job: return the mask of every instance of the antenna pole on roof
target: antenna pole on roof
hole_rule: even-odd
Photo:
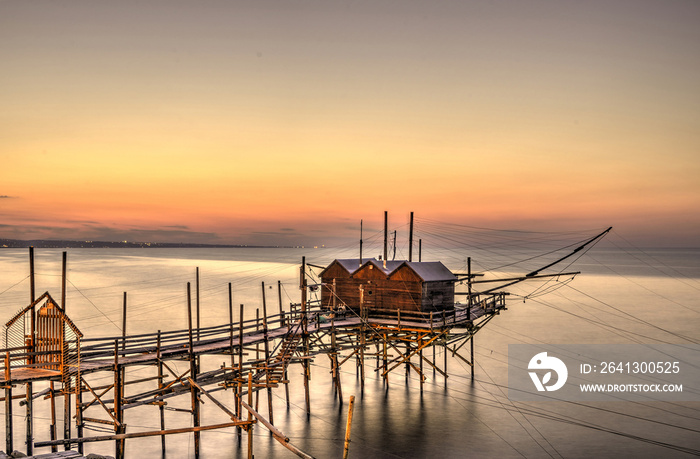
[[[384,265],[386,265],[386,261],[388,256],[388,213],[386,210],[384,213],[384,250],[383,255]]]
[[[359,265],[362,266],[362,258],[363,238],[363,220],[361,220],[360,237],[360,248]]]
[[[397,232],[395,229],[393,239],[393,248],[392,261],[395,260],[396,248],[396,240]]]
[[[407,261],[411,262],[412,260],[412,254],[413,236],[414,214],[413,210],[410,213],[410,217],[409,238],[409,260]]]
[[[419,260],[417,261],[421,262],[422,260],[422,239],[419,239]]]

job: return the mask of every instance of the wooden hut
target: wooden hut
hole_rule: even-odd
[[[391,305],[393,309],[424,312],[449,310],[454,308],[455,286],[456,276],[440,262],[410,262],[406,261],[388,275],[388,284],[390,289]]]
[[[358,259],[334,260],[321,274],[323,307],[329,309],[343,305],[354,310],[366,309],[370,311],[394,311],[398,310],[420,312],[450,309],[454,307],[454,285],[457,278],[440,262],[383,261],[372,258],[360,264]]]
[[[365,263],[356,271],[351,276],[357,289],[355,305],[359,308],[360,306],[369,310],[378,310],[385,309],[384,304],[389,300],[385,297],[388,289],[387,280],[391,271],[400,265],[401,261],[389,261],[385,262],[375,259],[371,259]]]
[[[321,293],[321,301],[322,307],[330,309],[343,304],[348,304],[355,301],[357,296],[356,292],[357,288],[357,284],[351,279],[351,275],[361,267],[360,259],[336,259],[323,270],[320,274],[322,284]]]

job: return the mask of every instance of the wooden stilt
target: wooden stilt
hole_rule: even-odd
[[[196,382],[198,371],[194,352],[193,331],[190,283],[187,283],[187,290],[188,318],[189,336],[189,349],[190,377]],[[196,385],[190,385],[191,397],[191,406],[193,421],[193,426],[196,428],[200,426],[199,400]],[[194,431],[194,453],[195,459],[199,459],[200,445],[200,431]]]
[[[157,377],[158,385],[158,389],[163,389],[164,385],[163,380],[163,365],[161,351],[161,332],[162,331],[158,330],[157,339],[157,347],[156,351],[158,363],[157,365],[158,373]],[[159,409],[160,427],[161,431],[165,431],[164,404],[159,404]],[[161,435],[161,449],[162,457],[165,458],[166,452],[166,444],[165,435]]]
[[[302,325],[302,331],[304,354],[305,358],[309,356],[309,341],[308,328],[307,305],[307,294],[306,265],[305,257],[302,257],[302,263],[300,277],[301,301]],[[310,393],[309,389],[310,371],[310,366],[308,358],[303,359],[305,396],[307,416],[310,416]]]
[[[475,366],[474,357],[474,342],[473,325],[471,321],[472,292],[471,260],[471,257],[468,257],[467,261],[468,271],[468,305],[467,312],[469,321],[470,337],[471,371],[471,380],[474,381],[474,370]]]
[[[353,414],[355,396],[351,394],[349,402],[348,413],[346,427],[346,431],[344,445],[343,459],[348,459],[350,441],[352,420]]]
[[[447,371],[448,371],[447,365],[448,359],[447,360],[448,354],[448,348],[447,343],[445,343],[444,348],[444,379],[445,389],[447,386],[447,381],[448,375]]]
[[[56,413],[55,394],[55,390],[54,383],[55,382],[51,381],[49,386],[50,400],[51,423],[50,428],[50,438],[52,441],[57,439],[57,426]],[[52,443],[51,448],[51,452],[57,452],[57,445],[53,444]]]
[[[269,418],[270,423],[274,424],[272,398],[272,388],[269,383],[269,379],[270,371],[269,367],[270,363],[270,354],[269,345],[268,328],[267,313],[266,302],[265,285],[262,281],[263,316],[263,329],[264,341],[265,363],[265,368],[267,387],[267,391]]]
[[[385,332],[382,336],[383,338],[383,363],[382,367],[384,372],[384,380],[387,385],[388,385],[388,374],[387,370],[388,366],[387,351],[387,337]]]
[[[285,386],[286,406],[289,411],[291,405],[290,404],[289,380],[288,374],[288,371],[285,367],[284,376],[285,381],[284,386]]]
[[[421,338],[419,341],[419,347],[420,345],[421,349],[419,352],[419,359],[420,381],[420,388],[421,392],[423,392],[424,386],[424,381],[425,379],[423,371],[423,351],[422,349],[423,345],[423,341]]]
[[[470,350],[471,370],[471,380],[474,381],[475,374],[474,373],[475,368],[474,353],[474,335],[472,332],[470,340]]]
[[[248,435],[248,458],[253,459],[253,434],[252,413],[248,410],[248,416],[247,420],[249,424],[248,424],[246,428]],[[252,373],[248,373],[248,406],[252,405]]]
[[[29,381],[26,385],[26,435],[27,455],[32,457],[33,453],[33,384]],[[32,353],[35,351],[36,329],[36,314],[35,307],[31,306],[30,331],[30,336],[28,342],[28,352]],[[35,281],[34,258],[34,252],[33,247],[29,247],[30,269],[30,304],[34,305],[35,297]],[[33,357],[28,357],[28,363],[31,364],[35,363]],[[12,452],[11,449],[8,454]]]
[[[199,266],[196,269],[196,331],[197,335],[196,340],[198,344],[200,340],[200,331],[201,327],[200,320],[200,283]],[[201,358],[198,356],[196,356],[196,366],[198,369],[201,365]]]
[[[232,289],[232,283],[228,283],[228,297],[229,301],[228,303],[230,327],[229,333],[230,345],[229,354],[230,352],[230,357],[231,375],[235,378],[235,357],[234,334],[233,302]],[[234,397],[235,416],[240,420],[240,412],[238,408],[236,388],[237,389],[236,385],[234,384],[232,392]],[[240,427],[237,427],[237,431],[240,435]],[[233,383],[235,379],[231,379]]]
[[[64,399],[64,440],[70,440],[71,436],[71,394],[70,381],[68,378],[63,384],[62,390]],[[71,442],[64,442],[64,450],[71,450]]]
[[[119,340],[115,339],[114,346],[114,415],[117,422],[115,424],[115,434],[125,433],[123,426],[122,393],[123,388],[122,383],[122,372],[118,362],[119,356]],[[115,455],[116,459],[124,459],[124,448],[125,444],[123,439],[117,439],[115,442]]]
[[[260,331],[260,313],[259,308],[256,308],[256,332]],[[258,411],[259,409],[259,405],[260,391],[256,390],[255,395],[255,410]],[[260,344],[256,342],[256,361],[259,362],[260,360]]]
[[[78,438],[82,438],[84,435],[83,427],[84,427],[83,415],[82,390],[82,386],[81,379],[78,375],[76,378],[76,422],[77,434]],[[78,443],[77,449],[79,454],[84,454],[84,446],[82,443]]]
[[[405,379],[407,385],[411,366],[410,357],[407,358],[405,365]],[[406,356],[410,356],[411,354],[411,346],[409,342],[406,342],[405,348],[406,350]]]
[[[239,324],[239,341],[238,354],[239,358],[238,375],[238,382],[237,399],[238,401],[236,409],[237,414],[240,415],[242,412],[242,405],[241,407],[243,368],[243,333],[244,311],[244,305],[240,303]],[[240,427],[238,428],[239,440],[240,442],[241,432],[242,434]]]
[[[5,416],[6,438],[6,451],[10,452],[14,451],[13,442],[13,424],[12,387],[9,382],[11,379],[11,367],[10,354],[8,350],[5,356],[5,379],[6,383],[5,388]]]
[[[282,298],[282,292],[281,281],[278,280],[278,301],[280,318],[279,321],[279,325],[280,327],[284,326],[284,318],[285,314],[283,309]]]
[[[331,361],[333,380],[336,394],[337,395],[341,406],[343,403],[343,398],[341,382],[340,373],[338,362],[338,353],[336,331],[334,323],[334,317],[331,318]]]
[[[375,345],[376,365],[376,369],[379,369],[380,367],[380,363],[379,365],[380,359],[380,349],[378,341]]]
[[[410,219],[409,240],[409,262],[412,262],[412,255],[413,239],[414,217],[414,212],[410,212]]]
[[[26,434],[27,456],[33,456],[33,385],[30,381],[26,385]]]
[[[365,360],[364,353],[366,343],[365,330],[365,325],[363,320],[360,329],[360,356],[359,360],[360,366],[360,374],[361,394],[364,394],[365,372],[364,361]]]

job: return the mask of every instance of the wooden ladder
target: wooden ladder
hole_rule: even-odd
[[[284,338],[276,355],[272,358],[268,364],[269,371],[267,375],[266,385],[275,387],[284,380],[286,370],[302,338],[302,335],[290,332]]]

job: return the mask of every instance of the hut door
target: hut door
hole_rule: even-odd
[[[37,338],[36,349],[37,353],[50,352],[50,354],[40,354],[36,356],[36,363],[40,364],[45,363],[41,367],[47,369],[60,370],[60,364],[62,355],[63,329],[63,323],[60,311],[53,302],[47,301],[45,305],[40,308],[37,314]]]
[[[369,310],[373,310],[376,309],[376,305],[377,285],[370,282],[365,283],[367,284],[363,284],[363,291],[362,295],[363,307]]]

